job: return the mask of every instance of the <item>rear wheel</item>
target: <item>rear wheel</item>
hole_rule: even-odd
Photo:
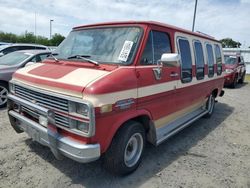
[[[7,103],[8,88],[8,85],[4,83],[0,83],[0,108],[6,107]]]
[[[208,99],[206,104],[206,108],[208,112],[204,117],[209,118],[212,116],[214,110],[215,102],[215,98],[213,94],[211,94]]]
[[[119,175],[125,175],[131,173],[137,169],[141,161],[141,158],[144,150],[145,144],[145,131],[143,127],[140,123],[133,121],[129,121],[131,122],[126,123],[117,133],[113,139],[113,140],[110,147],[106,153],[104,157],[104,164],[106,169],[110,172]]]

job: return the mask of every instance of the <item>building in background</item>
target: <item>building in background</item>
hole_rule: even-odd
[[[250,48],[223,48],[223,51],[226,52],[240,53],[243,57],[246,64],[246,73],[249,74],[250,74]]]

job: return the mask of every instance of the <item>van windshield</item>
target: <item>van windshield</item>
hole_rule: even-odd
[[[227,64],[231,65],[236,64],[236,57],[234,56],[224,56],[225,62],[225,64]]]
[[[111,28],[99,28],[78,30],[72,31],[69,35],[59,46],[54,52],[57,59],[75,59],[78,61],[84,61],[84,58],[76,58],[79,57],[85,57],[96,62],[106,64],[122,64],[126,65],[131,64],[134,56],[136,52],[142,33],[142,29],[138,27],[113,27]]]

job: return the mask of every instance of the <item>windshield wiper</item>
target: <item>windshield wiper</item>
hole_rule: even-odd
[[[52,53],[48,55],[48,57],[52,57],[57,63],[59,61],[55,56],[59,54],[57,53]]]
[[[66,59],[82,59],[97,66],[99,66],[99,63],[96,61],[90,59],[87,57],[92,57],[89,55],[72,55],[74,56],[70,56]]]

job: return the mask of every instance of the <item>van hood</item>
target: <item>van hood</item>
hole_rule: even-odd
[[[58,64],[36,63],[36,64],[20,69],[13,75],[13,82],[20,82],[25,85],[31,86],[46,90],[63,94],[71,96],[83,98],[82,93],[87,86],[91,83],[101,78],[109,73],[109,71],[83,67],[66,65]]]
[[[228,69],[232,69],[236,68],[237,65],[235,64],[231,65],[233,64],[225,64],[225,68]]]

